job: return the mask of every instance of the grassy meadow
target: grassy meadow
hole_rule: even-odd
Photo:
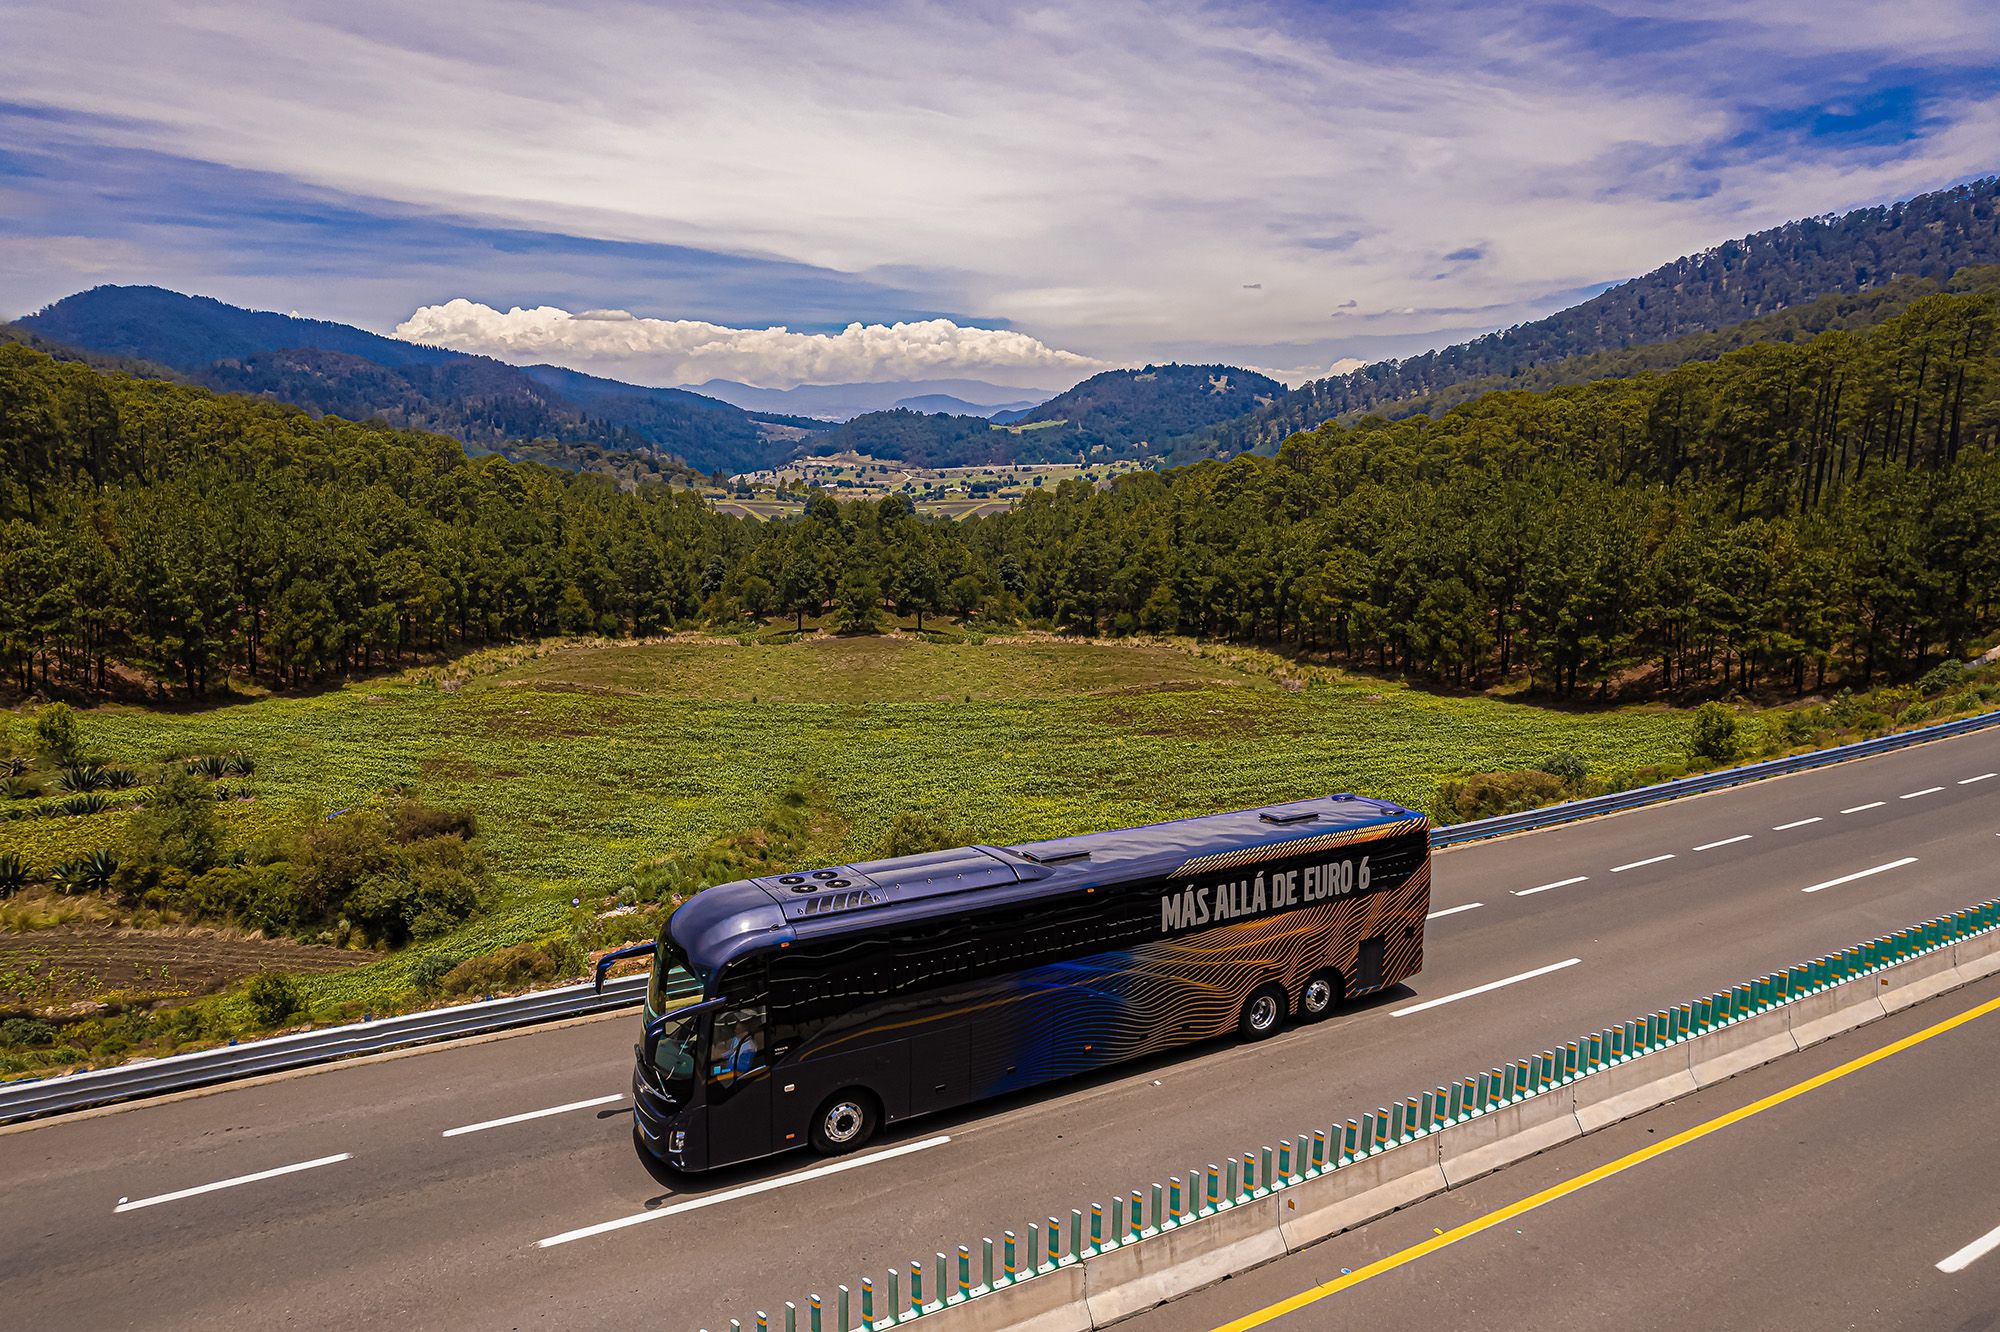
[[[652,642],[554,642],[493,652],[315,695],[276,697],[192,711],[103,706],[82,714],[87,748],[111,762],[142,766],[179,753],[241,751],[255,758],[254,799],[225,802],[223,814],[233,841],[410,789],[432,804],[469,807],[478,815],[500,905],[455,932],[364,967],[302,980],[314,1000],[344,1002],[397,993],[424,952],[468,955],[564,927],[578,898],[588,907],[615,893],[638,866],[756,826],[781,790],[806,788],[829,816],[814,821],[804,856],[825,864],[877,854],[899,811],[921,810],[999,844],[1348,789],[1425,808],[1441,780],[1466,772],[1527,766],[1565,749],[1603,773],[1676,760],[1683,754],[1686,716],[1661,708],[1565,713],[1483,697],[1448,697],[1302,667],[1256,652],[1164,644],[1020,640],[948,643],[898,636],[749,643],[710,637]],[[125,813],[115,808],[93,815],[0,822],[0,847],[41,868],[116,842]],[[16,750],[30,747],[28,717],[7,718]]]

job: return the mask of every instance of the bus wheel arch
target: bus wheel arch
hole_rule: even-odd
[[[838,1155],[858,1149],[872,1139],[881,1126],[883,1116],[881,1099],[866,1087],[856,1086],[842,1089],[830,1095],[815,1112],[810,1129],[812,1147],[821,1155]]]
[[[1239,1014],[1239,1032],[1245,1040],[1261,1040],[1274,1034],[1282,1025],[1289,1012],[1289,997],[1282,986],[1274,982],[1267,982],[1254,989],[1244,1002]]]
[[[1297,1010],[1301,1020],[1309,1022],[1318,1021],[1326,1017],[1343,1002],[1346,992],[1346,980],[1338,968],[1326,967],[1313,972],[1306,980],[1300,992]]]

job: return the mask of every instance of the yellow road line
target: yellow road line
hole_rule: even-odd
[[[1820,1074],[1454,1228],[1325,1283],[1315,1286],[1216,1328],[1212,1332],[1245,1332],[1457,1243],[1699,1139],[1834,1082],[1999,1009],[1998,997]]]

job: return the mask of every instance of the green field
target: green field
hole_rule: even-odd
[[[707,638],[647,643],[546,643],[304,697],[278,697],[191,712],[104,707],[83,714],[89,749],[113,761],[142,765],[175,753],[241,750],[256,758],[255,801],[228,803],[225,816],[237,838],[412,787],[427,801],[476,810],[503,902],[456,934],[366,968],[312,979],[315,997],[348,1000],[399,986],[415,953],[436,948],[461,956],[562,927],[574,896],[590,903],[616,892],[635,866],[756,825],[779,790],[808,787],[832,814],[816,823],[808,857],[829,863],[875,854],[900,810],[925,810],[998,844],[1348,789],[1426,807],[1440,779],[1464,772],[1531,765],[1555,749],[1575,752],[1603,773],[1680,758],[1686,719],[1665,709],[1564,713],[1482,697],[1452,698],[1290,665],[1261,654],[1155,644],[1006,640],[948,645],[904,637],[817,638],[776,646]],[[117,812],[0,823],[0,846],[41,867],[115,841],[123,815]],[[9,717],[14,747],[27,747],[28,718]]]

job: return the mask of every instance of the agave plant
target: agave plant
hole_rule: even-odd
[[[84,858],[79,857],[61,862],[54,869],[52,879],[58,892],[68,895],[78,895],[89,891],[88,868]]]
[[[74,816],[88,815],[100,812],[106,808],[108,803],[103,795],[95,793],[73,795],[60,803],[58,807],[64,814]]]
[[[77,869],[77,874],[86,888],[95,891],[103,891],[108,889],[120,863],[116,855],[108,849],[97,849],[71,862]]]
[[[104,770],[97,765],[80,764],[63,767],[60,771],[60,780],[65,789],[74,792],[89,792],[101,789],[105,786]]]
[[[186,761],[187,772],[212,780],[216,780],[229,774],[229,759],[218,755],[204,755],[190,758]]]
[[[17,855],[10,853],[0,853],[0,898],[10,897],[22,889],[28,881],[28,874],[25,862]]]
[[[228,770],[232,775],[248,777],[254,773],[256,765],[253,758],[240,752],[232,752],[226,759]]]
[[[129,767],[115,766],[108,766],[101,769],[102,782],[104,789],[115,790],[129,789],[139,784],[138,773]]]
[[[0,790],[10,799],[28,799],[42,795],[42,786],[32,778],[22,775],[10,775],[0,780]]]

